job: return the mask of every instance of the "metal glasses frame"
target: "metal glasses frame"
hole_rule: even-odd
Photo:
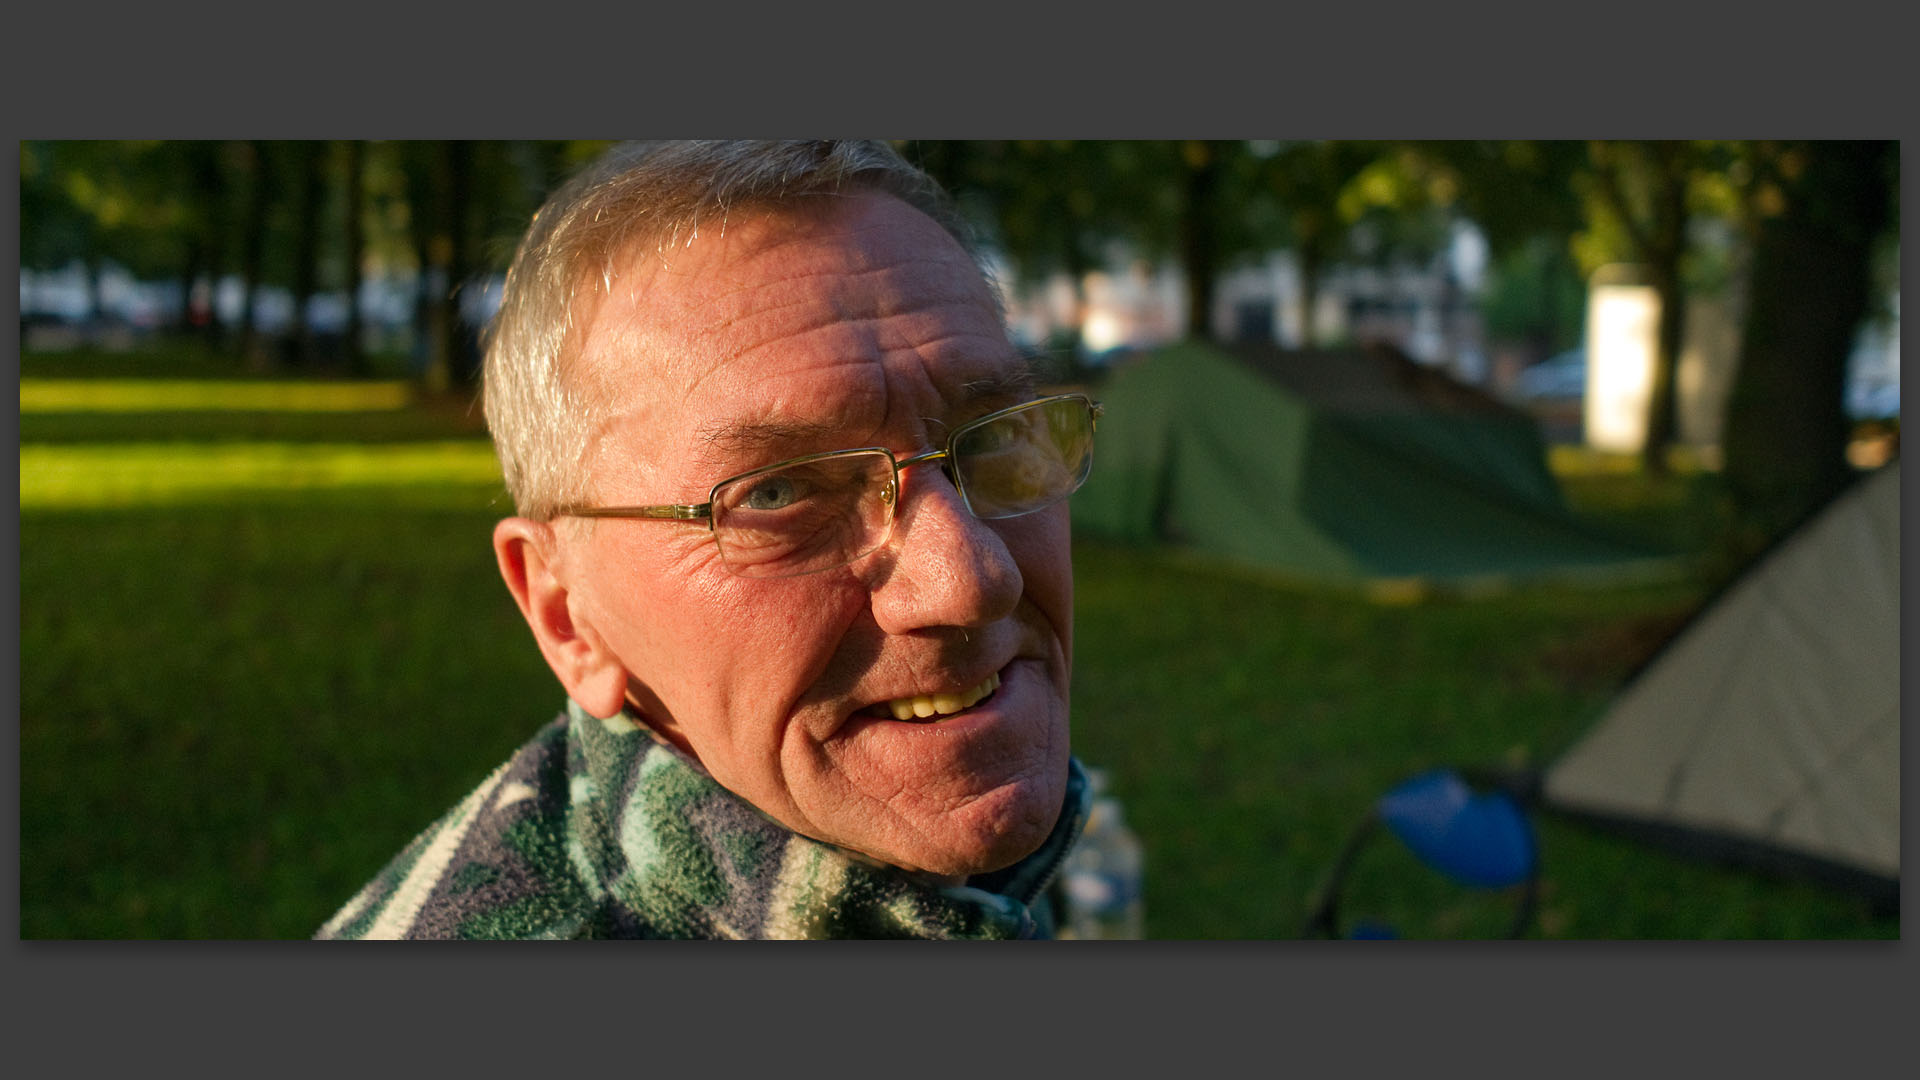
[[[987,521],[1019,516],[1032,510],[989,518],[979,514],[951,462],[955,445],[967,433],[1016,413],[1063,401],[1080,401],[1090,412],[1090,430],[1096,430],[1104,406],[1083,394],[1053,395],[989,413],[952,430],[942,448],[902,459],[885,447],[854,448],[799,456],[723,479],[712,486],[706,503],[600,507],[566,507],[555,512],[555,516],[692,521],[706,521],[710,532],[714,527],[712,508],[721,489],[737,483],[801,464],[840,457],[876,454],[884,455],[893,465],[893,481],[881,496],[891,504],[899,488],[901,471],[911,466],[941,461],[950,462],[941,466],[975,516]]]

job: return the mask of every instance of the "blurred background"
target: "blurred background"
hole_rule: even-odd
[[[1899,144],[1890,142],[903,141],[896,145],[945,184],[979,233],[1007,299],[1009,330],[1053,386],[1085,388],[1107,403],[1093,478],[1074,503],[1079,608],[1073,731],[1078,754],[1099,767],[1143,853],[1147,937],[1498,936],[1523,906],[1525,936],[1555,938],[1897,937],[1897,728],[1897,526],[1865,524],[1803,557],[1827,576],[1756,577],[1872,476],[1897,479],[1899,435]],[[600,142],[22,142],[21,147],[21,936],[301,938],[559,708],[561,695],[497,576],[487,536],[508,505],[477,407],[478,343],[518,236],[549,189],[609,145]],[[1525,882],[1464,883],[1367,830],[1382,794],[1434,767],[1457,767],[1528,807],[1534,856]],[[1770,655],[1723,629],[1713,649],[1683,647],[1715,624],[1787,627]],[[1785,596],[1818,613],[1713,615],[1747,594]],[[1611,776],[1661,776],[1645,799],[1587,767],[1599,746],[1618,761]],[[1688,784],[1711,773],[1730,794],[1710,806]],[[1706,651],[1721,663],[1667,674],[1673,656]],[[1314,925],[1337,889],[1346,922]]]

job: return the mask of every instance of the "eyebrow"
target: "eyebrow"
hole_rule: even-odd
[[[772,447],[828,441],[843,429],[840,422],[779,419],[729,419],[710,422],[699,429],[700,439],[711,448],[729,453],[747,453]],[[1034,395],[1037,384],[1030,364],[1023,364],[1015,369],[963,383],[961,389],[966,404],[973,404],[1011,399],[1019,401]]]
[[[969,401],[975,401],[1030,397],[1035,394],[1037,385],[1031,362],[1026,362],[1014,369],[963,384],[962,390]]]
[[[701,439],[709,446],[732,453],[750,452],[773,446],[828,439],[842,429],[840,423],[787,420],[735,420],[716,420],[698,429]]]

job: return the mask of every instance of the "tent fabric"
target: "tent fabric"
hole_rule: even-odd
[[[1592,730],[1554,763],[1544,778],[1543,801],[1550,808],[1764,846],[1897,881],[1899,869],[1899,470],[1897,462],[1868,475],[1756,564],[1699,616],[1627,686]]]
[[[1315,580],[1424,579],[1444,581],[1614,569],[1655,560],[1655,554],[1599,533],[1571,516],[1546,465],[1545,447],[1533,419],[1383,346],[1333,352],[1293,352],[1256,348],[1235,352],[1189,343],[1151,353],[1117,370],[1098,393],[1105,405],[1093,474],[1072,502],[1073,524],[1081,532],[1129,542],[1177,544],[1254,566]]]

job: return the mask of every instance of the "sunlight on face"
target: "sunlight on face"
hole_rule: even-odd
[[[956,876],[1004,867],[1035,850],[1055,824],[1065,795],[1072,592],[1066,505],[991,523],[973,517],[938,467],[916,466],[905,474],[894,531],[883,546],[847,565],[798,577],[756,580],[728,572],[708,531],[627,519],[595,521],[573,552],[578,610],[628,676],[627,704],[730,788],[795,831],[913,870]],[[929,219],[888,196],[864,195],[821,202],[781,217],[744,218],[671,253],[631,252],[584,333],[581,362],[616,392],[615,418],[597,445],[595,495],[602,506],[702,500],[717,480],[804,454],[879,445],[903,456],[928,450],[961,424],[1007,404],[1009,377],[1022,369],[979,271],[961,248]],[[915,714],[915,700],[942,705],[933,716]]]

